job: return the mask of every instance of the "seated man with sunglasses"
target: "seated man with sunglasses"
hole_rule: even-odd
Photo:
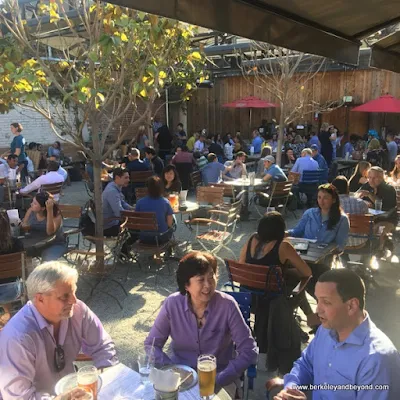
[[[81,301],[76,298],[78,274],[76,270],[61,262],[48,262],[34,269],[26,281],[27,293],[30,301],[11,319],[0,333],[0,399],[7,400],[15,399],[24,400],[43,399],[54,394],[55,385],[62,377],[74,371],[73,363],[81,349],[86,354],[92,357],[94,364],[98,369],[118,364],[114,343],[103,327],[97,316]],[[80,399],[79,392],[57,397],[57,400],[74,398]]]

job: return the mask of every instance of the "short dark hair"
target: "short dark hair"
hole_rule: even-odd
[[[16,123],[11,123],[10,126],[12,126],[17,129],[18,132],[22,132],[23,128],[22,124],[18,123],[14,122]]]
[[[348,194],[349,192],[349,184],[347,178],[344,176],[338,176],[332,181],[332,185],[336,187],[337,190],[339,195],[342,194]]]
[[[149,147],[145,147],[144,152],[148,154],[155,155],[156,155],[156,150],[151,146],[147,146]]]
[[[183,128],[183,124],[182,123],[178,123],[177,125],[179,128],[179,126]]]
[[[162,196],[164,192],[164,186],[163,182],[160,177],[156,176],[153,176],[149,177],[146,183],[146,185],[148,189],[148,195],[153,198],[158,198]]]
[[[272,211],[263,216],[259,222],[257,230],[257,237],[260,242],[265,243],[276,240],[281,241],[284,239],[286,227],[285,221],[281,214],[276,211]]]
[[[192,277],[206,274],[210,267],[211,267],[214,273],[217,274],[217,260],[214,256],[209,253],[197,251],[195,251],[186,255],[179,261],[178,268],[176,274],[178,289],[181,294],[184,295],[186,294],[186,285],[188,285],[190,280]]]
[[[217,158],[216,154],[212,153],[209,153],[207,157],[208,161],[209,162],[211,163],[212,162],[217,159]]]
[[[193,157],[196,159],[200,159],[202,155],[201,152],[197,151],[196,150],[193,154]]]
[[[336,289],[343,302],[345,302],[355,297],[359,302],[359,306],[362,311],[365,306],[365,285],[363,281],[355,272],[348,269],[333,269],[324,273],[319,277],[318,282],[325,283],[331,282],[336,284]]]
[[[7,160],[10,160],[8,161],[18,159],[18,156],[14,154],[10,154],[9,156],[8,154]]]
[[[51,159],[48,163],[47,167],[47,171],[58,171],[59,167],[59,163],[56,161],[51,161]]]
[[[126,169],[119,167],[118,167],[113,170],[113,180],[115,180],[117,176],[118,177],[122,177],[125,173],[129,173],[130,172]]]

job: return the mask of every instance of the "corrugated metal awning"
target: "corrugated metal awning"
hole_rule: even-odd
[[[112,3],[176,19],[212,29],[304,52],[312,53],[334,59],[341,62],[356,65],[358,61],[360,43],[361,39],[385,27],[400,21],[400,11],[399,0],[266,0],[111,0]]]
[[[395,72],[400,73],[400,31],[398,31],[374,43],[371,49],[371,53],[370,66],[372,67],[389,70]]]

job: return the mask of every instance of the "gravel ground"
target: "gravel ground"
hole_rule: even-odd
[[[124,284],[129,296],[124,295],[122,290],[116,283],[107,283],[106,289],[116,296],[123,305],[123,310],[118,307],[117,302],[102,292],[96,292],[88,304],[98,316],[115,342],[120,360],[130,367],[134,366],[138,350],[142,347],[144,341],[158,313],[164,299],[170,294],[176,291],[177,286],[173,272],[177,262],[169,263],[170,271],[166,268],[160,272],[156,283],[154,271],[142,272],[137,264],[119,265],[115,276],[123,281],[128,273],[128,278]],[[399,275],[399,264],[389,263],[381,263],[381,268],[378,279],[381,287],[370,291],[367,296],[367,309],[375,323],[388,335],[399,349],[400,343],[400,321],[397,316],[400,305]],[[61,204],[75,204],[84,205],[87,200],[86,191],[82,182],[73,182],[71,186],[67,187],[61,200]],[[237,256],[249,237],[256,229],[257,221],[241,222],[231,246]],[[271,376],[264,371],[265,356],[261,355],[259,362],[259,369],[254,392],[250,394],[250,399],[265,399],[265,383]],[[175,238],[182,241],[191,240],[190,232],[178,217],[178,227]],[[82,300],[86,299],[89,293],[89,287],[85,282],[79,281],[78,295]],[[219,287],[228,280],[224,265],[219,265]],[[288,228],[292,226],[297,222],[291,212],[287,219]],[[221,257],[232,257],[221,252]],[[301,217],[301,212],[297,210],[297,217]]]

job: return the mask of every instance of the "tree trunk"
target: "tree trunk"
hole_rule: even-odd
[[[279,127],[278,140],[276,158],[276,163],[279,167],[281,164],[282,154],[282,150],[284,134],[284,120],[285,106],[284,102],[280,102],[280,112]]]
[[[98,123],[95,117],[91,119],[92,140],[93,144],[94,159],[92,160],[93,164],[94,180],[94,199],[95,207],[96,229],[95,234],[96,238],[101,239],[96,241],[96,253],[100,254],[104,252],[104,241],[102,240],[104,236],[103,232],[104,226],[102,207],[102,184],[101,180],[102,160],[102,153],[100,135],[99,137]],[[98,267],[104,267],[104,257],[98,255],[96,258],[96,263]]]

